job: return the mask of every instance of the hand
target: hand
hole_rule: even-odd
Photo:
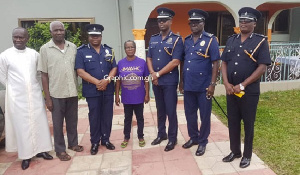
[[[145,95],[144,102],[146,105],[150,100],[149,94],[147,95]]]
[[[226,84],[224,84],[226,91],[227,95],[232,95],[234,92],[233,86],[234,87],[232,84],[228,83]]]
[[[115,98],[115,102],[116,106],[119,106],[120,104],[120,99],[119,95],[116,95]]]
[[[209,88],[208,86],[206,94],[207,98],[211,99],[210,98],[214,95],[215,86],[211,85],[209,85]]]
[[[156,76],[156,72],[152,72],[154,73],[151,73],[152,81],[154,80],[158,80],[158,77]]]
[[[52,100],[53,99],[49,98],[47,99],[46,100],[46,106],[49,111],[52,111],[53,109],[53,105]]]
[[[179,84],[179,90],[181,94],[184,94],[183,85],[183,81],[180,81]]]
[[[99,88],[96,88],[101,91],[105,91],[107,86],[109,82],[109,80],[107,79],[101,79],[99,84]]]
[[[236,94],[240,93],[241,89],[240,90],[240,85],[238,84],[233,87],[234,93],[238,93]]]
[[[152,80],[153,85],[156,85],[157,87],[158,83],[158,79],[154,80]]]

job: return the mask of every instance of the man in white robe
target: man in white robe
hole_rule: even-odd
[[[23,28],[17,28],[13,30],[12,35],[14,46],[6,50],[0,54],[0,82],[6,86],[5,105],[5,115],[6,151],[9,152],[18,152],[18,157],[23,160],[21,166],[24,170],[29,167],[30,161],[33,156],[42,157],[49,160],[54,158],[46,152],[52,150],[52,146],[50,133],[45,108],[45,104],[43,99],[41,87],[38,80],[39,80],[37,69],[37,65],[39,53],[32,49],[26,47],[26,44],[29,38],[28,31]]]

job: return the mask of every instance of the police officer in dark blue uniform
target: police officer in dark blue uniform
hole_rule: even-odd
[[[267,39],[265,36],[253,33],[257,19],[261,17],[261,13],[255,9],[248,7],[244,7],[239,10],[239,25],[241,33],[231,36],[228,40],[224,51],[221,57],[223,61],[222,64],[222,69],[223,81],[226,89],[227,97],[228,125],[229,128],[230,144],[231,153],[227,156],[223,158],[223,162],[232,162],[235,158],[239,158],[242,156],[241,151],[241,120],[243,120],[245,133],[243,158],[241,159],[240,166],[242,168],[249,166],[251,161],[254,132],[254,125],[259,97],[260,91],[260,77],[266,71],[266,66],[271,64],[271,61]],[[233,94],[239,94],[242,90],[246,94],[241,97],[239,97]]]
[[[172,19],[175,14],[171,9],[165,8],[157,8],[158,16],[158,24],[160,31],[160,33],[154,35],[150,38],[148,55],[147,56],[147,64],[152,77],[153,89],[155,96],[157,110],[158,126],[158,133],[157,138],[150,144],[156,145],[169,138],[169,142],[165,148],[165,151],[173,150],[177,142],[177,135],[178,125],[176,109],[177,101],[177,89],[179,77],[178,65],[179,65],[183,55],[183,44],[181,36],[174,34],[171,30]],[[168,116],[169,124],[168,135],[167,137],[165,124],[166,122],[166,116]]]
[[[78,74],[82,79],[82,93],[84,97],[86,97],[89,109],[89,118],[90,128],[91,144],[92,144],[90,152],[93,155],[97,154],[100,140],[101,138],[101,145],[105,145],[107,149],[114,150],[115,148],[113,144],[109,140],[112,124],[113,110],[113,106],[114,84],[112,78],[116,75],[117,69],[114,53],[112,48],[104,44],[104,45],[101,44],[102,38],[102,32],[105,28],[101,25],[97,24],[90,24],[86,26],[89,36],[88,35],[89,44],[79,47],[77,53],[75,65]]]
[[[213,96],[216,84],[217,72],[218,71],[220,56],[217,38],[211,34],[204,31],[205,20],[208,16],[208,13],[199,9],[192,9],[188,12],[189,18],[189,24],[192,34],[186,37],[184,44],[185,53],[184,62],[181,66],[183,72],[183,76],[181,76],[180,87],[181,92],[184,93],[184,105],[188,131],[190,138],[191,139],[182,146],[184,148],[188,148],[198,144],[198,148],[196,152],[196,156],[202,156],[205,152],[206,146],[210,132],[212,103],[211,98]],[[198,117],[197,112],[199,108],[200,110],[201,127],[199,132],[198,125]],[[184,90],[182,92],[182,85]]]

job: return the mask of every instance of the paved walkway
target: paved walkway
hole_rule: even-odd
[[[178,133],[178,143],[173,151],[167,152],[163,151],[168,141],[163,141],[160,145],[152,146],[151,141],[156,138],[157,130],[156,126],[157,124],[155,103],[152,98],[150,103],[146,105],[144,112],[145,122],[144,135],[145,133],[146,146],[141,149],[138,145],[136,121],[134,118],[131,138],[128,146],[124,149],[119,146],[123,140],[123,128],[124,124],[123,107],[119,107],[115,106],[113,124],[111,137],[111,141],[117,148],[113,151],[107,150],[104,146],[100,146],[98,154],[94,156],[89,154],[90,147],[89,124],[87,116],[88,112],[88,108],[86,102],[80,101],[79,110],[79,119],[78,126],[79,140],[80,144],[84,146],[84,151],[80,153],[76,153],[70,150],[66,150],[72,157],[71,161],[64,162],[59,160],[55,155],[54,151],[50,152],[54,159],[49,161],[38,158],[33,158],[29,168],[25,171],[21,169],[21,160],[18,159],[16,153],[7,153],[4,149],[0,149],[0,174],[10,175],[25,174],[32,175],[49,174],[64,175],[62,174],[75,175],[97,175],[95,174],[107,175],[202,175],[274,175],[275,173],[265,165],[263,161],[253,154],[251,164],[248,168],[244,169],[239,168],[240,159],[237,159],[230,163],[223,163],[222,158],[230,152],[229,145],[228,128],[221,123],[214,115],[212,115],[211,132],[205,155],[199,157],[194,155],[198,146],[183,150],[182,145],[189,139],[187,131],[186,121],[184,113],[183,101],[180,97],[177,108],[179,128]],[[52,132],[52,123],[49,112],[48,117],[51,130]]]

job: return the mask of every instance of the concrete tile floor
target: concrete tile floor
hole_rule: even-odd
[[[123,106],[114,106],[114,114],[112,130],[110,140],[116,147],[114,151],[107,150],[104,146],[100,146],[98,154],[94,156],[90,155],[90,143],[88,113],[88,107],[85,101],[79,101],[79,109],[78,132],[80,145],[84,146],[84,151],[79,153],[69,150],[66,151],[73,157],[70,161],[64,162],[59,160],[55,155],[54,151],[49,152],[55,159],[49,161],[38,158],[33,158],[29,168],[25,171],[21,169],[21,161],[17,157],[17,153],[9,153],[5,152],[4,148],[0,149],[0,174],[11,175],[22,174],[49,174],[64,175],[62,174],[73,175],[97,175],[95,174],[107,175],[202,175],[272,175],[276,174],[272,170],[268,168],[260,158],[253,154],[251,164],[248,168],[244,169],[239,168],[240,159],[237,159],[230,163],[223,163],[221,159],[230,152],[229,147],[228,127],[224,126],[212,113],[211,132],[205,154],[201,157],[195,156],[197,146],[187,149],[182,149],[182,144],[189,140],[184,112],[183,100],[180,97],[177,106],[178,124],[178,143],[173,151],[167,152],[163,151],[168,141],[163,141],[160,145],[152,146],[151,143],[156,137],[157,133],[157,125],[155,101],[152,99],[149,104],[145,104],[144,116],[145,120],[144,135],[146,143],[145,147],[139,147],[137,136],[137,124],[134,115],[131,137],[128,146],[124,148],[119,147],[123,140],[123,129],[124,125]],[[52,130],[51,114],[48,112],[48,118],[50,130]]]

